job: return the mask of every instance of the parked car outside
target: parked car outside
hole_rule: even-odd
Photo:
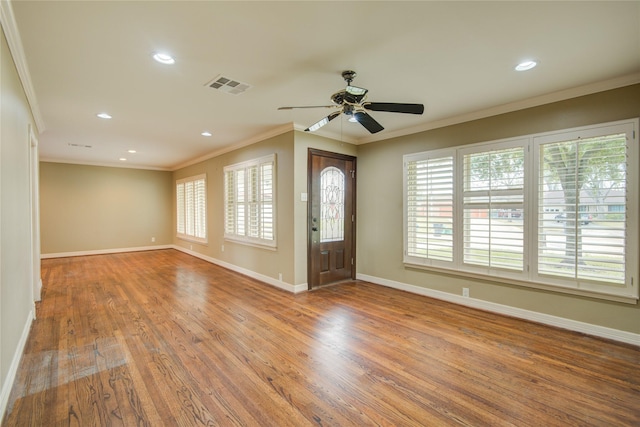
[[[593,218],[591,214],[587,213],[581,213],[580,212],[579,217],[581,224],[586,225],[587,225],[591,222]],[[565,213],[561,213],[555,216],[556,223],[557,222],[562,222],[566,221],[566,215]]]

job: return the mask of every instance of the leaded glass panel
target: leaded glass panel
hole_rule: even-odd
[[[321,173],[320,178],[320,193],[321,197],[320,214],[320,242],[340,241],[344,239],[344,211],[345,176],[342,171],[333,166],[325,168]]]

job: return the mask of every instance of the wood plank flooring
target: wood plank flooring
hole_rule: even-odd
[[[467,308],[363,282],[350,282],[295,296],[171,249],[157,251],[43,260],[43,294],[9,402],[3,426],[458,426],[640,426],[640,348]]]

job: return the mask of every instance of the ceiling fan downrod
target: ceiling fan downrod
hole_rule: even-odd
[[[342,72],[342,76],[345,81],[346,81],[349,86],[353,80],[356,76],[357,74],[355,71],[351,70],[346,70]]]

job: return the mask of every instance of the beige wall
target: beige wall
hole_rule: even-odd
[[[277,280],[282,273],[282,282],[292,284],[294,275],[293,202],[294,161],[293,156],[293,132],[288,132],[181,169],[174,172],[172,184],[175,188],[175,181],[187,177],[205,173],[207,177],[207,224],[208,244],[200,244],[175,237],[175,195],[173,205],[173,225],[171,230],[174,243],[178,246],[255,273]],[[276,174],[277,250],[272,250],[224,240],[223,169],[226,165],[234,164],[268,155],[275,153],[277,167]]]
[[[41,251],[43,255],[72,253],[111,249],[137,248],[172,244],[171,230],[173,198],[172,172],[40,162],[40,197]]]
[[[30,108],[17,73],[4,33],[0,31],[1,35],[0,58],[0,231],[0,388],[2,390],[2,403],[5,404],[8,397],[8,374],[12,363],[16,363],[20,356],[20,341],[34,314],[34,296],[32,282],[33,269],[31,237],[30,193],[30,147],[29,128],[34,126]]]
[[[640,333],[640,306],[568,295],[457,277],[406,268],[402,263],[403,245],[402,159],[404,154],[547,131],[638,117],[640,116],[640,84],[628,87],[447,127],[412,135],[364,145],[358,147],[358,239],[357,267],[359,273],[384,279],[460,295],[463,287],[468,287],[473,298],[634,333]],[[639,197],[636,191],[632,196]]]
[[[307,157],[308,147],[352,155],[356,155],[356,146],[302,132],[292,131],[216,157],[176,171],[174,175],[174,182],[179,179],[203,173],[207,173],[207,206],[208,243],[203,245],[173,237],[175,244],[198,253],[277,280],[281,272],[283,282],[290,285],[305,285],[307,281],[307,230],[306,226],[307,204],[301,201],[301,194],[307,192]],[[266,155],[276,153],[277,159],[277,250],[273,251],[224,240],[223,223],[223,166],[234,164]]]

